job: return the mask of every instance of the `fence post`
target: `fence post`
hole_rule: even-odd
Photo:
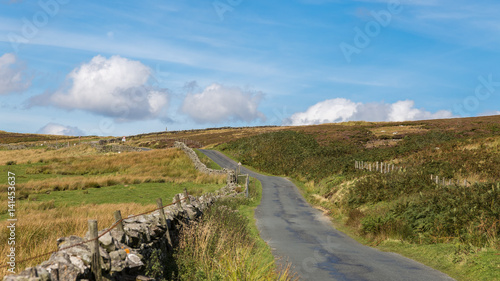
[[[436,175],[435,180],[437,185],[439,185],[439,176]]]
[[[121,212],[122,211],[118,210],[114,212],[115,223],[116,222],[120,221],[119,222],[117,226],[118,230],[122,232],[124,232],[124,229],[122,219]]]
[[[186,188],[184,190],[184,195],[186,204],[191,204],[190,200],[189,195]]]
[[[182,208],[179,196],[180,195],[176,194],[175,197],[176,204],[177,208],[181,209]]]
[[[97,220],[88,220],[88,224],[90,236],[91,242],[90,248],[91,250],[91,270],[94,275],[95,280],[98,281],[102,281],[102,276],[100,260],[99,246],[98,233],[98,227]]]
[[[372,169],[372,164],[370,162],[369,166],[369,170],[371,173]]]
[[[159,210],[159,216],[160,224],[163,226],[167,226],[167,224],[164,211],[162,200],[161,198],[157,198],[157,206]],[[168,227],[167,228],[168,230]]]
[[[246,181],[246,198],[249,198],[249,174],[247,174]]]

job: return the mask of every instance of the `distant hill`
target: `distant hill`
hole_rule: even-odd
[[[70,139],[75,137],[67,136],[52,135],[34,134],[14,133],[3,131],[0,130],[0,143],[3,144],[7,144],[27,142],[48,141],[53,140],[55,140]]]

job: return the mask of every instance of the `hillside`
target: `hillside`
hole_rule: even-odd
[[[277,127],[217,128],[201,130],[151,133],[127,137],[126,145],[160,149],[152,152],[131,152],[120,154],[96,150],[87,142],[99,140],[95,137],[77,138],[0,132],[0,144],[11,144],[10,151],[4,146],[0,159],[3,170],[12,169],[19,171],[21,210],[58,210],[60,200],[68,205],[79,205],[78,201],[70,198],[72,193],[89,198],[91,202],[100,204],[99,197],[86,189],[105,187],[99,190],[100,195],[114,188],[133,190],[134,187],[151,189],[153,198],[155,184],[188,182],[192,192],[199,193],[221,180],[196,175],[184,158],[180,166],[172,160],[182,156],[161,148],[171,147],[176,139],[183,141],[192,147],[205,147],[217,149],[246,165],[267,173],[289,177],[297,184],[308,201],[335,219],[337,226],[370,244],[401,253],[446,272],[460,280],[493,280],[499,270],[500,234],[500,116],[406,122],[352,122],[309,126]],[[397,167],[394,172],[385,173],[375,172],[375,162]],[[356,161],[373,164],[373,171],[355,169]],[[124,145],[120,141],[112,144],[102,142],[103,147]],[[446,180],[446,184],[435,184],[435,177]],[[63,199],[55,199],[59,192],[64,193]],[[100,138],[109,142],[117,141],[113,138]],[[6,211],[4,206],[0,211],[4,216]],[[161,157],[172,159],[170,164]],[[180,174],[183,180],[176,179]]]
[[[500,265],[498,257],[500,244],[500,116],[489,117],[393,123],[377,123],[357,122],[288,128],[275,132],[240,139],[219,145],[218,149],[244,164],[269,173],[289,177],[294,180],[310,203],[317,206],[333,217],[341,227],[373,245],[380,245],[383,249],[400,252],[446,272],[460,280],[498,280]],[[397,169],[386,173],[375,171],[380,163]],[[355,169],[356,160],[368,163],[364,169]],[[435,181],[436,177],[441,180],[438,185]]]

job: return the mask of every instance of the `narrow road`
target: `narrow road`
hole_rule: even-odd
[[[362,245],[334,228],[328,218],[324,217],[322,213],[309,205],[292,182],[280,177],[267,176],[256,173],[242,167],[240,172],[256,178],[262,183],[263,191],[261,204],[256,209],[255,216],[260,234],[272,249],[273,254],[280,264],[290,262],[302,280],[354,280],[358,281],[369,280],[391,281],[416,280],[428,281],[439,280],[455,280],[442,273],[417,262],[397,254],[384,252]],[[238,164],[219,152],[199,149],[206,155],[222,167],[235,169]]]

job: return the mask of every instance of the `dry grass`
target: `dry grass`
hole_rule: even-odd
[[[169,182],[182,183],[186,182],[201,183],[214,183],[221,184],[225,182],[225,176],[217,175],[208,175],[198,172],[184,152],[177,149],[154,150],[145,152],[136,152],[99,154],[92,148],[88,146],[81,146],[57,150],[41,151],[37,150],[5,151],[0,151],[0,159],[10,159],[15,156],[18,164],[23,163],[43,161],[43,165],[33,165],[24,169],[28,181],[18,182],[17,187],[26,195],[33,192],[43,192],[55,190],[74,190],[95,187],[103,187],[112,185],[148,182]],[[35,175],[44,175],[45,179],[30,179]],[[0,184],[0,187],[7,188],[6,184]],[[0,198],[4,199],[3,193]]]
[[[17,215],[19,219],[16,226],[16,260],[19,261],[31,257],[57,250],[57,244],[56,242],[58,238],[73,235],[83,237],[88,229],[88,219],[97,219],[99,223],[99,230],[108,227],[114,223],[113,213],[117,210],[121,211],[123,216],[145,212],[156,208],[155,204],[145,206],[138,204],[116,204],[86,205],[75,207],[55,208],[49,203],[40,203],[37,207],[30,203],[30,209],[19,209]],[[9,234],[7,227],[7,222],[3,221],[0,225],[1,229],[0,234],[0,256],[5,257],[8,253],[7,235]],[[16,265],[17,269],[23,268],[35,265],[50,257],[50,255],[39,259]],[[0,275],[5,275],[7,271],[5,268],[0,268]]]
[[[262,248],[257,247],[256,242],[251,236],[247,226],[247,221],[242,215],[223,205],[216,205],[206,212],[205,217],[200,223],[189,226],[181,232],[179,248],[177,259],[180,265],[180,274],[181,280],[295,280],[290,267],[275,269],[273,259],[263,259],[264,253]]]
[[[0,151],[0,164],[3,165],[8,161],[15,160],[18,164],[29,163],[27,162],[35,163],[41,160],[55,158],[60,158],[77,157],[85,155],[97,155],[98,153],[89,145],[80,145],[78,146],[74,146],[67,148],[57,149],[59,150],[45,148],[35,149],[9,150]]]

